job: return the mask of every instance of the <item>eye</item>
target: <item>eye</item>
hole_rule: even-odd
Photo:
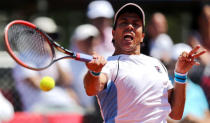
[[[119,22],[120,27],[121,26],[123,26],[127,25],[127,22],[126,21],[123,21]]]
[[[137,28],[141,26],[142,25],[138,23],[134,23],[133,26]]]

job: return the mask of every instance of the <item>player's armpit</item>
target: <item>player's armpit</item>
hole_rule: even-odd
[[[171,90],[168,90],[168,101],[170,104],[172,108],[172,99],[173,93],[173,89],[169,89]]]

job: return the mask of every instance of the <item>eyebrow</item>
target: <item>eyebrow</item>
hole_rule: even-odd
[[[142,22],[141,18],[139,21],[139,18],[136,18],[131,16],[132,19],[133,17],[133,20],[131,21],[142,23]],[[119,18],[119,21],[124,21],[128,20],[127,17],[123,17]]]

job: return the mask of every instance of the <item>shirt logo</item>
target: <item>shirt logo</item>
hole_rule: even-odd
[[[163,73],[162,72],[159,66],[154,66],[159,73]]]

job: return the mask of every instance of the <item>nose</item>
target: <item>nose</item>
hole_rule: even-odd
[[[128,24],[127,29],[129,30],[133,30],[134,28],[132,24]]]

